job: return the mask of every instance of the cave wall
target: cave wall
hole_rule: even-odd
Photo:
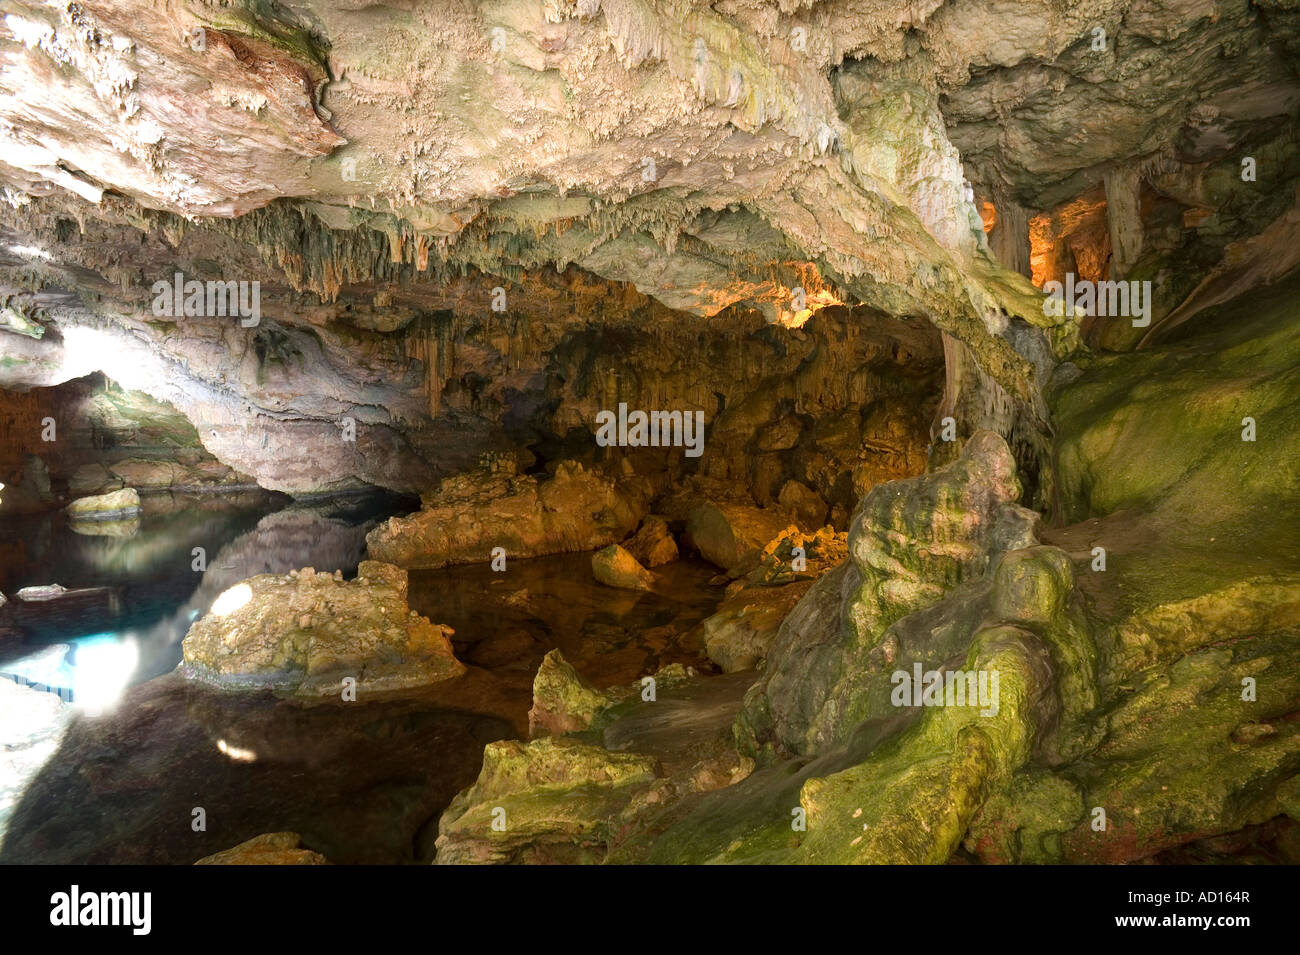
[[[0,512],[11,514],[44,510],[61,505],[70,497],[102,493],[128,486],[143,492],[158,490],[229,490],[252,486],[252,479],[220,463],[203,449],[194,426],[176,409],[141,392],[124,390],[97,373],[50,387],[0,392],[0,478],[7,487],[0,499]]]

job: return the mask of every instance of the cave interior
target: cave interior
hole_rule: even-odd
[[[12,0],[0,22],[0,742],[0,863],[498,863],[1300,863],[1300,9],[1285,0],[1020,1],[496,0],[490,3]]]

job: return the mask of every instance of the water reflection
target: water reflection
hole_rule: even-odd
[[[180,643],[193,620],[207,611],[222,592],[247,577],[308,566],[352,574],[363,555],[365,533],[400,505],[384,495],[330,500],[277,508],[284,498],[256,497],[196,498],[184,507],[146,515],[134,536],[84,535],[58,515],[9,521],[0,532],[0,590],[11,596],[0,612],[0,626],[9,639],[0,641],[0,674],[102,707],[114,692],[172,670],[180,660]],[[21,600],[13,597],[21,587],[62,583],[69,592],[49,600]]]
[[[588,680],[601,687],[631,682],[665,665],[677,662],[707,667],[696,625],[716,609],[722,590],[709,582],[717,571],[699,561],[684,560],[656,569],[662,585],[658,593],[615,589],[594,582],[589,552],[509,562],[506,573],[493,572],[487,562],[437,571],[411,572],[409,598],[411,608],[456,630],[452,639],[458,658],[471,665],[486,668],[504,677],[512,672],[526,677],[525,690],[531,700],[531,679],[546,652],[557,647]]]
[[[436,700],[411,699],[354,706],[332,705],[305,706],[264,693],[228,695],[189,685],[175,672],[129,689],[119,706],[101,718],[77,717],[25,785],[8,816],[0,804],[0,864],[187,864],[268,831],[298,831],[306,843],[338,863],[399,863],[431,860],[438,816],[454,794],[477,776],[485,743],[516,734],[510,721],[456,709]],[[197,832],[191,825],[195,806],[205,809],[206,828]]]
[[[394,506],[388,501],[335,501],[276,509],[219,503],[145,516],[135,537],[81,537],[49,517],[15,533],[11,522],[0,551],[18,550],[25,561],[0,560],[0,589],[11,596],[22,586],[55,583],[82,590],[40,603],[9,601],[6,626],[22,629],[18,645],[0,653],[0,673],[64,690],[105,711],[75,713],[48,694],[0,682],[0,744],[11,738],[10,771],[0,764],[0,863],[189,863],[265,832],[297,831],[308,846],[336,862],[428,862],[441,811],[478,774],[484,743],[525,732],[533,676],[544,652],[558,646],[586,677],[601,686],[627,683],[672,661],[703,665],[695,625],[714,608],[722,590],[709,582],[714,570],[687,560],[660,569],[663,593],[622,592],[594,582],[588,553],[510,562],[507,573],[494,573],[487,564],[411,574],[411,607],[454,628],[457,654],[472,667],[464,676],[404,697],[361,705],[283,700],[268,692],[227,694],[188,684],[174,669],[188,624],[235,584],[250,576],[308,566],[351,575],[364,555],[364,534]],[[208,828],[195,832],[189,823],[194,806],[206,808]],[[193,547],[206,548],[206,568],[193,570]],[[126,685],[116,707],[103,703]]]

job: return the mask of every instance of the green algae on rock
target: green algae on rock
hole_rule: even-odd
[[[644,791],[661,773],[656,759],[631,753],[612,753],[598,746],[548,737],[527,743],[505,740],[485,747],[483,767],[477,781],[454,799],[440,820],[436,860],[439,864],[527,862],[600,862],[619,823],[620,814],[638,792]]]
[[[599,715],[613,705],[614,701],[587,682],[563,656],[557,648],[547,653],[538,669],[533,685],[533,705],[528,715],[530,738],[570,733],[589,729]]]
[[[870,715],[882,715],[881,700],[887,707],[888,687],[884,666],[896,663],[897,641],[889,641],[888,629],[895,621],[931,605],[964,580],[982,577],[995,553],[1032,544],[1035,515],[1015,504],[1021,490],[1006,442],[989,431],[972,436],[956,462],[931,474],[878,486],[867,495],[856,513],[849,539],[851,558],[841,569],[820,579],[807,600],[786,619],[772,649],[762,680],[752,689],[739,730],[755,752],[768,746],[795,753],[814,753],[845,740],[852,728]],[[873,680],[878,692],[867,692]]]

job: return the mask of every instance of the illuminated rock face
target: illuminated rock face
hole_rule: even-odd
[[[408,568],[434,568],[490,560],[496,547],[509,559],[579,551],[605,546],[628,535],[638,524],[644,505],[604,476],[584,470],[579,464],[562,464],[553,478],[540,482],[529,475],[479,486],[466,495],[443,489],[428,507],[413,515],[391,519],[367,535],[367,546],[371,556]]]
[[[138,517],[141,512],[139,493],[133,488],[125,488],[110,493],[76,499],[68,508],[69,517],[75,521],[110,521]]]
[[[217,597],[208,613],[193,624],[183,643],[185,674],[224,689],[244,689],[272,686],[305,697],[329,697],[359,703],[372,694],[428,685],[460,675],[465,670],[452,653],[447,630],[408,609],[406,572],[377,561],[363,561],[353,582],[309,569],[286,576],[261,575],[234,586]]]

